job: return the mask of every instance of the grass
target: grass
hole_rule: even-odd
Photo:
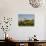
[[[19,21],[18,24],[20,26],[34,26],[34,20],[22,20],[24,21]]]

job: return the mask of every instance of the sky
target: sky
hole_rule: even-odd
[[[34,19],[34,15],[32,14],[19,14],[18,16],[18,20],[22,20],[27,19],[29,20]]]

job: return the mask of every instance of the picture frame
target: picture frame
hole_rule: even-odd
[[[34,14],[18,14],[18,26],[34,26],[35,17]]]

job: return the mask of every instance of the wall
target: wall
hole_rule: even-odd
[[[45,36],[44,35],[45,35],[45,15],[46,15],[45,11],[46,12],[46,9],[43,3],[43,7],[40,7],[40,8],[34,8],[30,6],[28,0],[16,0],[16,1],[15,0],[0,0],[0,17],[6,16],[6,17],[13,17],[13,22],[12,22],[12,25],[10,31],[7,32],[10,34],[10,37],[12,37],[13,36],[14,40],[16,38],[17,40],[26,40],[29,39],[29,37],[32,37],[35,34],[37,35],[37,37],[39,40],[44,40],[45,39]],[[35,26],[34,27],[20,27],[17,25],[18,23],[17,22],[18,22],[18,15],[20,13],[34,14],[35,15]],[[0,39],[2,39],[2,36],[0,36]],[[1,33],[3,32],[1,31],[1,33],[0,33],[2,35]],[[13,35],[11,36],[11,35]]]

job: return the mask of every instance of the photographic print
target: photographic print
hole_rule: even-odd
[[[33,14],[18,14],[18,25],[21,26],[34,26],[34,18],[35,18]]]

